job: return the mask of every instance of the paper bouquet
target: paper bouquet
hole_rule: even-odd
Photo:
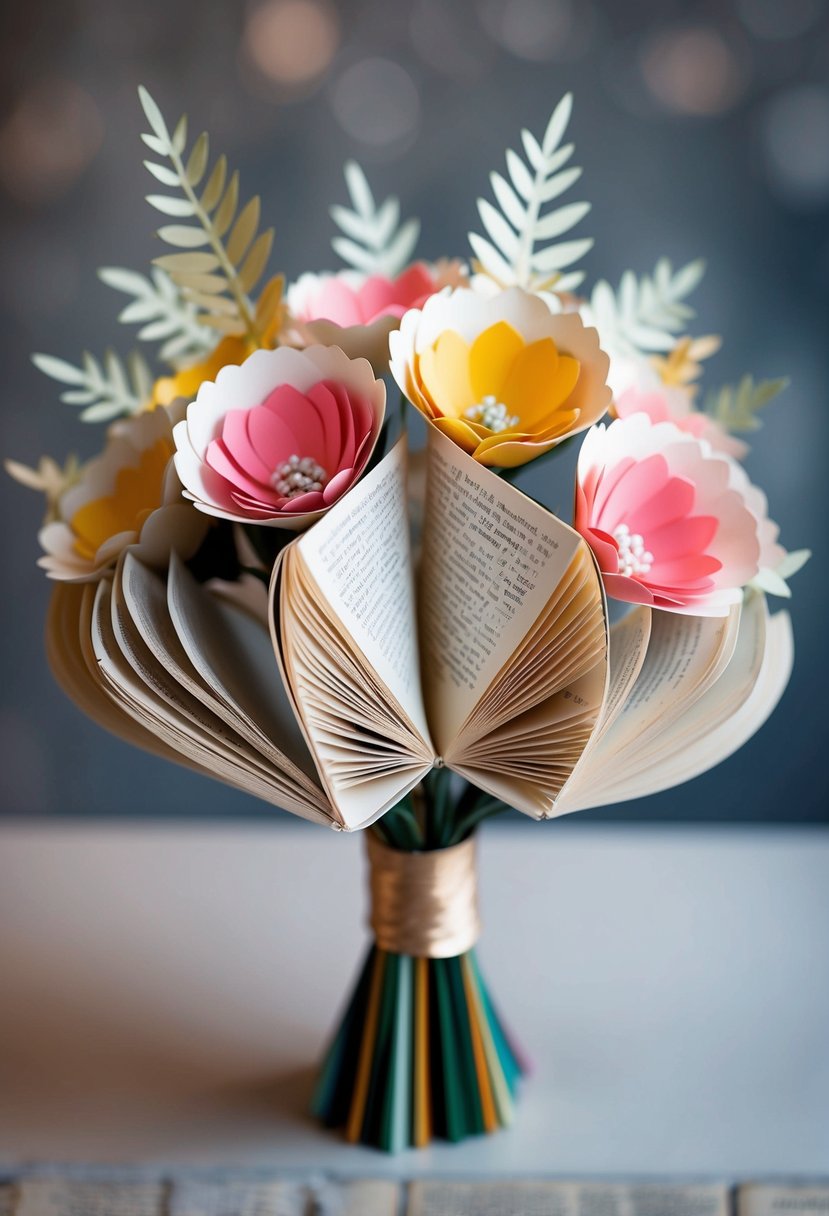
[[[577,264],[592,242],[563,237],[587,215],[588,203],[557,203],[581,175],[564,140],[572,99],[559,102],[540,141],[526,130],[478,207],[485,235],[470,234],[472,260],[413,261],[420,228],[391,197],[378,206],[358,165],[345,166],[350,205],[331,208],[344,270],[302,276],[284,293],[281,277],[265,278],[274,232],[259,232],[260,199],[241,203],[239,177],[180,121],[172,132],[144,89],[153,207],[167,218],[158,235],[173,250],[157,258],[150,276],[110,267],[100,277],[130,299],[120,317],[158,350],[153,371],[142,356],[85,355],[79,366],[44,354],[33,358],[87,421],[110,422],[102,454],[89,462],[6,467],[48,498],[40,563],[55,582],[46,626],[49,661],[60,685],[92,719],[128,741],[322,825],[366,831],[373,941],[350,1002],[325,1058],[314,1103],[319,1117],[354,1140],[390,1149],[491,1131],[510,1122],[522,1059],[492,1002],[479,970],[475,832],[484,819],[513,806],[536,820],[650,794],[694,777],[732,753],[761,726],[785,688],[794,652],[788,615],[768,612],[765,592],[788,596],[786,580],[809,555],[782,550],[763,495],[741,465],[758,410],[784,383],[745,380],[698,397],[701,366],[720,340],[686,334],[702,263],[597,285],[585,296]],[[529,462],[544,463],[551,498],[575,503],[566,522],[515,486]],[[407,402],[427,420],[425,450],[406,451]],[[581,443],[573,491],[555,461],[568,441]]]

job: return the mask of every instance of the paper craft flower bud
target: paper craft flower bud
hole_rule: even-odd
[[[375,446],[384,417],[385,387],[365,360],[350,360],[339,348],[315,346],[299,351],[286,347],[253,353],[242,365],[223,368],[214,382],[205,382],[174,432],[176,449],[175,462],[185,493],[202,512],[230,520],[298,530],[307,527],[343,495],[361,475]]]
[[[37,562],[53,579],[74,582],[95,581],[111,569],[125,548],[136,545],[139,558],[147,565],[163,567],[173,549],[186,559],[192,556],[206,533],[206,523],[181,497],[181,487],[173,465],[173,424],[184,411],[161,407],[112,425],[104,453],[83,467],[79,482],[63,495],[58,505],[60,519],[43,527],[38,536],[46,555]]]
[[[421,310],[412,310],[403,317],[399,331],[390,336],[391,370],[403,393],[434,425],[485,466],[504,467],[520,466],[597,421],[610,406],[611,394],[606,382],[608,359],[599,346],[596,330],[586,328],[576,313],[554,315],[541,299],[515,287],[488,298],[465,288],[432,296]]]
[[[351,357],[366,357],[378,370],[388,362],[388,334],[395,328],[406,311],[419,307],[434,293],[449,285],[456,285],[465,280],[459,262],[438,262],[433,268],[422,261],[415,263],[393,278],[377,274],[368,275],[350,270],[327,274],[304,273],[288,290],[287,301],[291,316],[298,325],[300,336],[307,334],[312,341],[339,346]]]
[[[714,450],[725,453],[737,459],[743,459],[748,452],[748,445],[728,432],[713,418],[699,410],[694,409],[691,396],[686,389],[661,387],[647,388],[632,388],[625,391],[614,400],[614,412],[618,418],[626,418],[637,412],[645,413],[653,423],[671,421],[683,431],[697,438],[706,440]]]
[[[608,595],[621,600],[689,614],[711,616],[726,615],[732,605],[740,600],[743,588],[758,572],[763,552],[773,544],[777,529],[766,516],[766,498],[749,481],[741,465],[669,422],[655,424],[640,411],[627,418],[593,428],[585,438],[578,461],[574,526],[590,545],[596,557]]]

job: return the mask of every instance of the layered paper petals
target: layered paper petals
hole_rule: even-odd
[[[418,261],[394,278],[348,270],[325,274],[303,274],[288,290],[287,303],[300,340],[340,346],[351,358],[367,358],[379,373],[386,372],[388,363],[388,337],[406,311],[422,306],[430,296],[448,284],[461,281],[462,275],[459,263],[439,263],[433,267]]]
[[[184,420],[175,429],[176,465],[185,493],[202,512],[231,520],[299,530],[313,522],[359,479],[372,453],[384,418],[385,388],[365,360],[351,360],[339,348],[315,346],[299,351],[285,347],[253,353],[242,365],[223,368],[214,382],[203,383]]]
[[[625,418],[636,412],[645,412],[653,423],[672,421],[682,430],[697,438],[706,440],[714,450],[725,453],[737,459],[743,459],[748,451],[748,445],[730,433],[713,418],[701,411],[694,408],[692,398],[686,389],[666,387],[658,384],[650,387],[630,387],[616,397],[614,401],[614,411],[617,417]]]
[[[84,467],[81,481],[61,497],[59,505],[60,518],[46,525],[38,536],[45,553],[38,563],[52,579],[74,582],[96,581],[108,572],[126,547],[134,546],[138,557],[147,565],[164,568],[173,550],[186,560],[192,556],[205,535],[207,523],[181,496],[181,488],[173,463],[173,425],[183,414],[183,407],[161,408],[132,417],[111,427],[104,453]]]
[[[592,425],[606,412],[612,398],[605,381],[609,361],[599,347],[596,331],[585,327],[576,313],[555,314],[537,297],[515,287],[486,298],[465,288],[432,296],[421,310],[412,310],[403,317],[399,331],[390,336],[391,370],[404,394],[433,424],[482,464],[498,467],[516,467],[535,458],[567,437]]]
[[[765,499],[735,460],[671,422],[653,423],[646,412],[638,411],[607,426],[595,426],[585,438],[578,463],[574,525],[592,547],[610,597],[695,615],[724,615],[741,596],[743,587],[753,578],[776,542],[776,528],[767,517]]]

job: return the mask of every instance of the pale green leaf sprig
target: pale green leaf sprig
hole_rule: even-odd
[[[84,407],[80,415],[81,420],[88,422],[106,422],[122,415],[136,414],[147,408],[152,398],[153,380],[148,364],[139,352],[132,352],[124,362],[114,351],[108,350],[100,361],[88,352],[82,355],[82,363],[77,365],[48,354],[32,354],[32,361],[39,370],[51,378],[70,387],[60,394],[60,400],[67,404]]]
[[[141,325],[137,335],[140,341],[161,343],[158,353],[159,358],[176,369],[199,360],[217,344],[215,332],[199,323],[197,305],[185,298],[167,273],[154,266],[149,277],[134,271],[118,267],[104,267],[97,272],[105,284],[131,297],[131,301],[121,311],[118,318],[121,323]]]
[[[758,412],[788,386],[790,380],[783,378],[755,381],[751,375],[744,375],[737,385],[727,385],[707,395],[703,409],[728,432],[748,432],[758,430],[762,424],[757,416]]]
[[[239,173],[233,172],[229,177],[226,156],[219,156],[209,173],[209,140],[206,132],[200,133],[187,154],[187,118],[182,116],[171,135],[160,110],[145,88],[139,87],[139,97],[152,132],[141,136],[151,151],[168,162],[145,161],[146,169],[164,186],[178,193],[149,195],[146,200],[161,213],[181,222],[162,225],[157,235],[180,252],[155,259],[155,264],[167,272],[189,301],[196,305],[198,322],[224,335],[245,336],[257,343],[259,324],[250,294],[265,272],[273,241],[273,228],[259,233],[260,199],[255,195],[239,210]]]
[[[493,171],[489,178],[498,207],[483,198],[477,201],[478,210],[488,238],[470,232],[469,240],[481,270],[501,287],[518,286],[530,292],[572,292],[583,281],[584,273],[577,271],[562,272],[587,254],[594,242],[587,238],[563,241],[559,239],[581,221],[591,208],[588,202],[577,202],[550,209],[549,205],[572,186],[581,176],[582,170],[576,167],[563,168],[574,152],[573,143],[561,144],[572,110],[572,93],[563,97],[554,110],[540,143],[527,129],[521,131],[525,160],[511,148],[506,154],[508,177]]]
[[[589,303],[580,310],[585,320],[597,328],[603,349],[616,356],[638,356],[667,351],[673,347],[679,334],[687,330],[687,322],[696,314],[685,301],[703,277],[706,263],[698,258],[675,272],[669,259],[663,258],[657,263],[652,275],[636,276],[630,269],[623,274],[618,289],[614,290],[607,281],[601,280],[594,286]]]
[[[400,203],[396,197],[390,196],[378,207],[363,169],[353,160],[344,165],[344,174],[352,208],[334,204],[330,209],[330,214],[343,235],[332,238],[332,248],[348,266],[365,275],[378,275],[391,279],[396,278],[410,262],[420,234],[420,221],[413,217],[400,224]]]
[[[785,598],[791,598],[791,590],[788,585],[788,580],[804,566],[812,555],[809,549],[801,549],[786,553],[783,559],[775,569],[762,568],[749,585],[770,594]]]

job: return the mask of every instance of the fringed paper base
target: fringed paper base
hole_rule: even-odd
[[[524,1068],[494,1008],[482,978],[473,949],[455,958],[424,958],[392,953],[373,946],[369,951],[348,1008],[325,1057],[313,1102],[313,1113],[329,1127],[343,1128],[347,1140],[393,1152],[426,1145],[434,1137],[456,1142],[472,1135],[492,1132],[512,1122],[516,1087]]]

